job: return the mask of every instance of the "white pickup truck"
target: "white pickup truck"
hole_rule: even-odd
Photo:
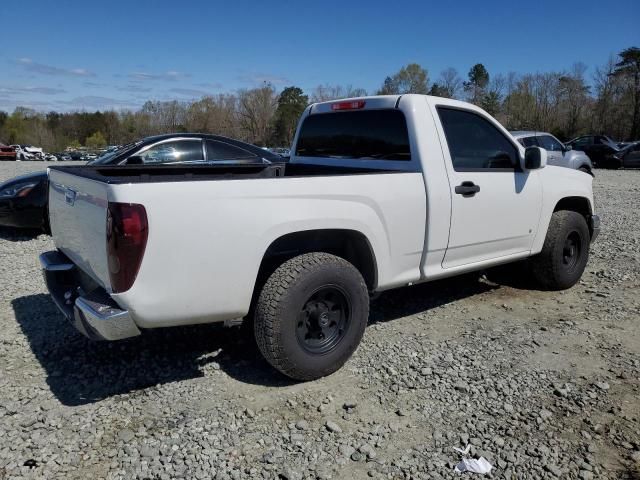
[[[140,334],[143,329],[251,318],[259,349],[274,367],[294,379],[309,380],[333,373],[352,355],[361,339],[369,317],[369,294],[526,259],[532,276],[545,289],[566,289],[578,282],[587,262],[590,243],[599,232],[599,219],[594,210],[591,175],[578,171],[546,165],[546,152],[538,147],[523,148],[491,115],[468,103],[428,96],[406,95],[357,98],[309,105],[299,122],[289,163],[262,165],[49,167],[49,214],[56,250],[40,256],[46,280],[56,304],[84,335],[97,339],[115,340]]]

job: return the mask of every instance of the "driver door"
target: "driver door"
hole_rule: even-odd
[[[519,151],[513,139],[508,137],[493,121],[475,111],[444,107],[436,107],[446,139],[443,143],[451,192],[452,205],[449,240],[442,267],[449,268],[489,261],[530,251],[540,215],[542,194],[538,171],[522,172],[519,165]]]

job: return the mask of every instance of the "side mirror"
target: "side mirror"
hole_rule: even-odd
[[[545,149],[538,147],[531,146],[526,148],[522,164],[522,169],[526,171],[527,170],[533,170],[540,169],[545,167],[547,163],[547,152]]]
[[[572,150],[572,146],[570,145],[564,145],[564,150],[566,151],[570,151]]]
[[[126,165],[140,165],[144,164],[142,157],[137,155],[134,155],[126,159]]]

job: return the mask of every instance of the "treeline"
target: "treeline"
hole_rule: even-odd
[[[295,85],[278,92],[270,83],[258,88],[204,97],[196,101],[148,101],[137,111],[74,112],[66,113],[53,112],[43,113],[20,107],[10,114],[0,111],[0,141],[11,144],[20,143],[42,146],[48,151],[59,151],[70,145],[84,145],[96,148],[109,144],[123,144],[145,136],[170,132],[204,132],[225,135],[260,145],[286,146],[291,143],[299,116],[309,103],[363,95],[419,93],[466,100],[482,107],[500,120],[507,128],[548,131],[565,140],[583,133],[606,134],[618,140],[640,140],[640,48],[630,47],[596,68],[591,78],[587,78],[587,66],[579,62],[563,72],[490,74],[482,64],[473,65],[464,79],[454,68],[448,68],[432,79],[427,69],[417,64],[409,64],[384,80],[379,90],[372,92],[351,86],[320,85],[307,95]]]

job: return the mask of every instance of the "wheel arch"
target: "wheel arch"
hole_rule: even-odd
[[[583,216],[589,228],[590,235],[593,236],[592,222],[590,221],[593,214],[593,208],[588,198],[580,196],[570,196],[560,199],[555,206],[553,212],[564,210],[569,211],[573,211]]]
[[[375,253],[371,243],[365,234],[356,230],[346,229],[314,229],[287,233],[273,240],[264,253],[259,269],[258,276],[254,289],[254,297],[271,273],[286,260],[305,253],[316,252],[323,252],[332,254],[342,258],[353,264],[362,275],[369,290],[375,290],[378,283],[378,268]]]

